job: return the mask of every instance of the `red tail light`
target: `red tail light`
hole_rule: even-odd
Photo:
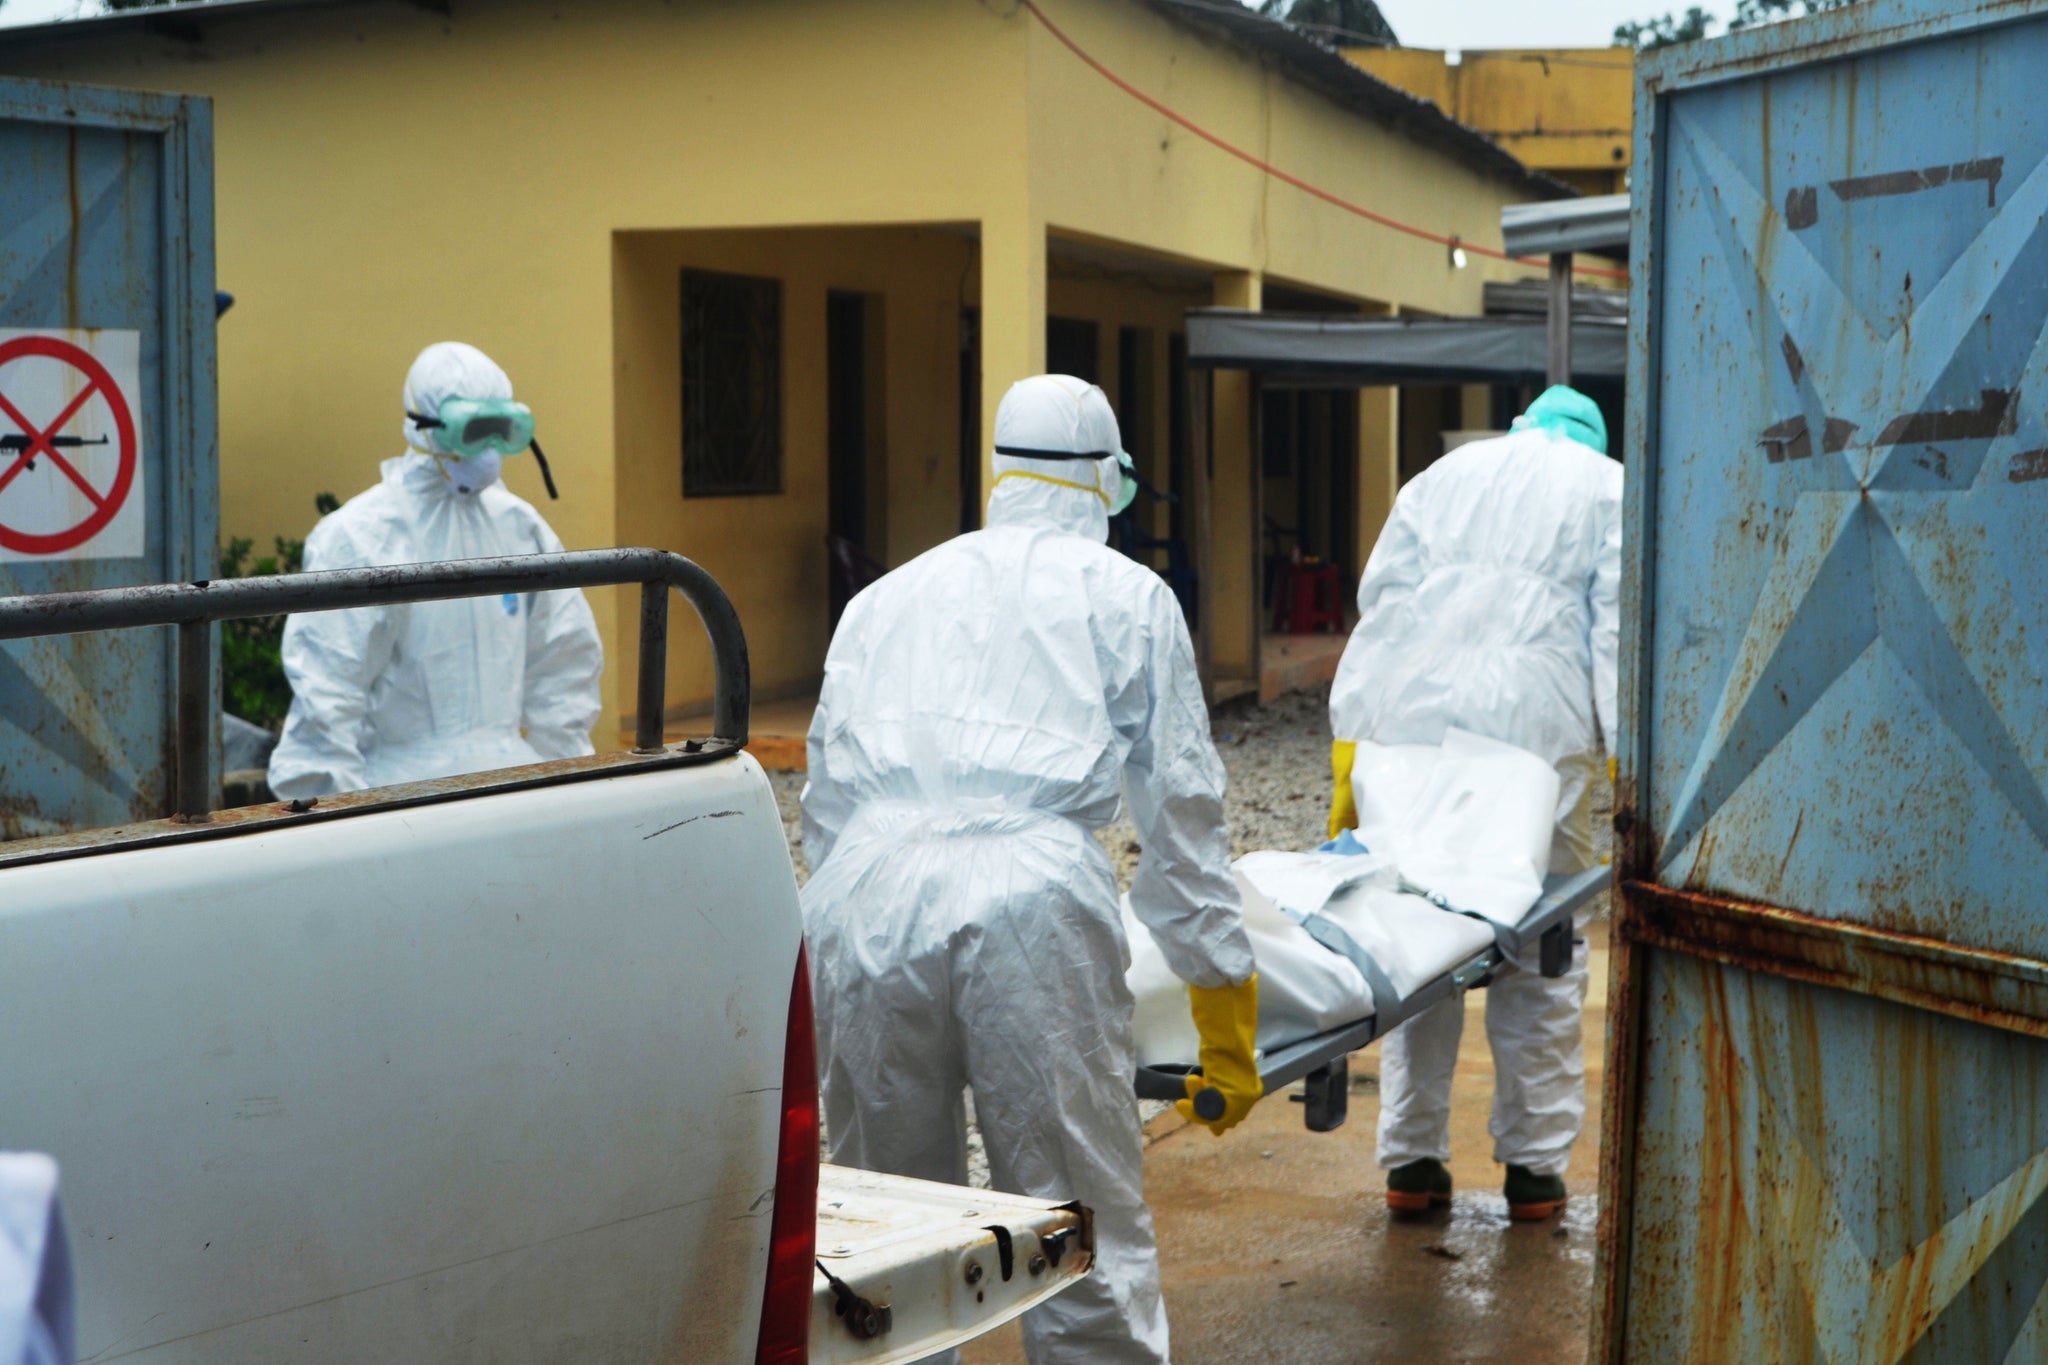
[[[820,1127],[814,1019],[807,956],[800,946],[789,1008],[782,1085],[782,1108],[769,1257],[755,1365],[807,1365],[815,1263]]]

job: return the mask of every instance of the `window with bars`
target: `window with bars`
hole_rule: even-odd
[[[682,432],[683,493],[686,498],[778,493],[782,491],[782,422],[780,384],[782,325],[781,280],[687,269],[681,274]]]

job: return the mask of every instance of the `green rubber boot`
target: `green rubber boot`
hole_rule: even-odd
[[[1386,1201],[1390,1209],[1401,1212],[1423,1212],[1435,1207],[1451,1204],[1452,1179],[1446,1167],[1435,1159],[1423,1158],[1389,1170],[1386,1175]]]
[[[1524,1167],[1510,1164],[1506,1168],[1507,1173],[1504,1188],[1510,1219],[1514,1221],[1541,1221],[1559,1212],[1567,1202],[1567,1190],[1563,1177],[1556,1175],[1539,1175]]]

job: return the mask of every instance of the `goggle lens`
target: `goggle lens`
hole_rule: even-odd
[[[475,445],[488,441],[510,443],[514,434],[512,420],[503,416],[480,416],[470,420],[463,425],[458,439],[464,445]]]

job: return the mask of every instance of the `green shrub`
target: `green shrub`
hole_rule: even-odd
[[[250,722],[274,730],[280,728],[293,698],[282,666],[281,647],[285,617],[277,616],[223,621],[221,629],[223,709]],[[232,537],[220,553],[219,576],[224,579],[299,572],[303,564],[304,540],[279,536],[274,538],[275,554],[252,558],[255,543],[247,537]],[[324,491],[315,497],[316,510],[323,516],[339,508],[339,500]]]

